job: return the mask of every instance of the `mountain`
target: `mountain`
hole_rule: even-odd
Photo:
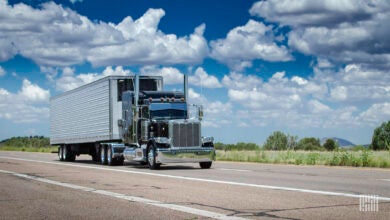
[[[355,145],[355,144],[347,140],[341,138],[333,137],[325,137],[320,140],[322,146],[326,141],[328,139],[333,139],[339,146],[339,147],[343,148],[356,146]]]

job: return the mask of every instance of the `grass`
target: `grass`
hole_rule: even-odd
[[[308,165],[318,165],[341,166],[368,167],[390,168],[390,151],[373,151],[369,150],[357,151],[335,151],[331,152],[317,151],[266,151],[262,150],[250,151],[224,151],[218,150],[216,154],[217,160],[224,161],[249,162],[283,164]]]
[[[36,152],[49,153],[56,152],[58,151],[58,147],[54,146],[46,147],[18,147],[6,146],[2,146],[1,148],[0,146],[0,150],[5,151],[14,151],[31,152]]]
[[[349,151],[310,151],[270,151],[260,150],[244,151],[230,150],[232,151],[216,150],[216,156],[217,160],[222,161],[249,162],[263,163],[284,164],[307,165],[317,165],[340,166],[371,167],[390,168],[390,151],[373,151],[369,150]],[[58,152],[58,147],[54,146],[44,147],[19,147],[1,146],[0,150],[7,151],[39,152],[46,153]]]

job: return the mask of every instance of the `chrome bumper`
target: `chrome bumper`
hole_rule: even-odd
[[[215,152],[214,148],[201,148],[197,149],[177,149],[179,150],[173,149],[157,149],[157,153],[156,160],[157,163],[188,163],[205,162],[209,162],[215,160]]]

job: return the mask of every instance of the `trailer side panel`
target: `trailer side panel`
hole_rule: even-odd
[[[95,83],[90,84],[71,91],[59,96],[52,98],[50,104],[50,111],[51,135],[50,144],[61,144],[84,143],[108,140],[111,139],[113,125],[110,121],[112,115],[110,107],[110,79],[106,78],[105,80],[100,80]]]

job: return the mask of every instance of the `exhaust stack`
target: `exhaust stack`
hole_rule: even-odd
[[[189,103],[188,102],[188,76],[184,74],[184,94],[185,102]]]
[[[135,75],[135,84],[134,88],[135,86],[134,91],[134,103],[136,108],[136,112],[138,113],[138,109],[139,95],[139,75]]]

